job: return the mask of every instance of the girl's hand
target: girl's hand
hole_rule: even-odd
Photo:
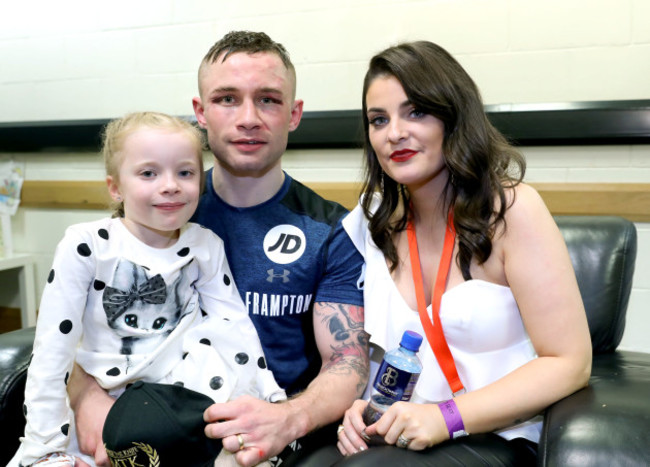
[[[75,467],[75,457],[61,452],[54,452],[42,457],[32,464],[32,466],[45,467]]]
[[[413,450],[422,450],[450,439],[441,411],[436,404],[418,404],[406,402],[397,402],[391,406],[377,422],[365,428],[366,436],[380,435],[389,444]]]
[[[339,425],[337,446],[339,450],[343,455],[348,456],[367,449],[367,438],[364,432],[366,426],[363,420],[362,415],[364,410],[367,405],[367,401],[359,399],[355,401],[351,407],[344,413],[343,423]]]

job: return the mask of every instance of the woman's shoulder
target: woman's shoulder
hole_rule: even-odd
[[[513,187],[506,189],[505,192],[507,207],[505,216],[507,224],[510,221],[516,222],[519,220],[525,221],[533,219],[540,215],[551,216],[544,201],[536,190],[531,186],[522,182]]]
[[[504,237],[511,240],[515,239],[538,238],[542,235],[554,234],[556,229],[555,222],[544,201],[537,191],[531,186],[525,183],[521,183],[516,186],[507,190],[506,193],[508,204],[505,215],[505,223],[504,225],[505,233]]]

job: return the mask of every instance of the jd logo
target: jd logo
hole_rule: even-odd
[[[266,235],[263,242],[264,251],[267,257],[276,264],[288,264],[297,260],[301,257],[305,250],[306,244],[306,239],[304,233],[298,228],[292,225],[285,224],[279,225],[271,229]]]

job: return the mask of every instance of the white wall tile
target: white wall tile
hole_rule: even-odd
[[[15,249],[19,251],[27,251],[42,254],[53,254],[56,246],[62,238],[67,227],[74,224],[99,219],[108,215],[108,211],[94,210],[65,210],[66,215],[62,217],[60,209],[21,208],[12,221],[12,230],[14,237]]]
[[[65,62],[69,74],[77,79],[82,78],[92,78],[99,79],[114,75],[132,75],[136,69],[137,64],[135,35],[133,30],[116,30],[114,31],[95,31],[91,33],[70,35],[65,37]]]
[[[647,2],[636,1],[620,3],[613,0],[543,1],[471,0],[389,1],[323,2],[294,0],[282,5],[259,0],[237,2],[146,0],[103,3],[66,0],[55,5],[42,0],[27,2],[31,7],[13,6],[3,20],[5,26],[14,25],[15,33],[0,34],[0,63],[4,63],[0,81],[0,121],[37,120],[44,118],[84,118],[114,116],[132,110],[133,102],[163,109],[178,109],[172,89],[159,94],[154,101],[137,97],[169,83],[162,75],[195,74],[201,57],[218,37],[232,29],[264,30],[287,46],[301,72],[307,73],[307,87],[299,84],[304,99],[316,110],[357,107],[359,99],[355,93],[369,57],[384,47],[406,39],[430,39],[446,47],[465,65],[482,89],[486,103],[529,102],[646,98],[650,93],[650,81],[646,79],[650,66],[650,45],[638,31],[633,42],[628,39],[632,30],[644,31]],[[30,83],[38,81],[41,95],[52,95],[46,110],[12,97],[29,95]],[[322,98],[328,94],[312,83],[315,74],[331,83],[333,89],[346,89],[337,99]],[[50,16],[42,24],[30,14],[35,6]],[[111,98],[90,97],[91,87]],[[130,80],[130,90],[121,88],[120,79]],[[50,81],[66,81],[73,84],[70,88]],[[110,95],[113,88],[120,90],[119,96]],[[95,78],[97,82],[79,82]]]
[[[136,32],[135,37],[137,68],[138,73],[142,75],[154,75],[186,72],[190,70],[197,71],[200,63],[209,47],[205,47],[206,41],[211,42],[212,28],[209,24],[189,24],[183,25],[144,29]]]
[[[643,169],[641,168],[600,168],[596,169],[588,168],[572,168],[568,170],[567,182],[576,182],[593,183],[605,181],[612,183],[650,183],[650,168]]]
[[[527,166],[524,181],[528,183],[535,183],[552,181],[560,183],[567,181],[567,169],[555,168],[540,168],[532,166]]]
[[[632,167],[646,167],[650,166],[650,145],[637,145],[631,147],[631,156],[630,163]]]
[[[646,223],[637,223],[637,243],[638,241],[636,263],[634,281],[634,289],[646,289],[650,290],[650,224]],[[646,303],[646,308],[650,306],[650,302]],[[650,315],[650,313],[646,313],[646,315]]]
[[[427,40],[437,43],[455,55],[502,52],[509,49],[509,17],[508,0],[462,0],[458,1],[412,2],[406,6],[380,12],[382,17],[393,19],[401,25],[400,35],[403,40]],[[384,41],[385,46],[394,45]]]
[[[650,321],[648,318],[648,303],[650,303],[650,289],[634,289],[631,295],[627,313],[625,331],[619,348],[622,350],[629,350],[650,353],[650,341],[648,338],[648,332],[650,328]]]
[[[630,163],[630,147],[625,145],[621,146],[579,146],[524,147],[520,148],[526,159],[529,167],[596,168],[602,167],[606,168],[617,167],[629,167]]]
[[[650,44],[635,46],[586,48],[572,51],[572,61],[570,87],[574,101],[599,100],[649,99],[650,95],[650,49]]]
[[[31,82],[21,83],[9,83],[1,85],[0,100],[0,122],[21,122],[39,120],[39,115],[31,106],[27,105],[33,98],[35,84]]]
[[[173,0],[112,0],[109,2],[93,2],[99,15],[99,25],[101,29],[106,30],[150,27],[155,26],[168,25],[173,23]]]
[[[632,43],[650,43],[650,3],[646,0],[632,0]]]
[[[320,150],[295,150],[289,151],[283,156],[282,167],[293,177],[303,182],[335,181],[340,182],[356,182],[361,181],[363,150],[347,149],[334,151]]]
[[[7,0],[2,2],[0,20],[0,39],[23,38],[38,36],[42,37],[46,36],[59,35],[63,30],[67,33],[87,32],[97,30],[99,26],[99,15],[97,9],[98,2],[83,0],[61,0],[54,2],[43,0],[27,0],[19,2],[11,2]]]
[[[596,45],[619,45],[629,43],[631,38],[630,27],[631,14],[629,1],[609,0],[577,1],[555,0],[527,0],[510,2],[512,49],[517,50],[532,50],[584,47]]]
[[[73,78],[67,72],[65,53],[65,42],[63,36],[54,36],[49,38],[32,37],[16,40],[4,41],[0,43],[0,54],[2,66],[2,72],[0,76],[1,83],[13,84],[26,81],[33,82],[40,82]]]
[[[566,51],[542,51],[538,52],[528,52],[463,55],[458,57],[459,61],[477,84],[480,90],[485,104],[561,102],[573,99],[568,98],[569,66],[569,57]]]
[[[361,97],[363,80],[367,67],[367,61],[362,62],[354,62],[330,64],[308,64],[296,66],[297,78],[297,98],[304,99],[304,111],[310,111],[356,109],[361,109]]]

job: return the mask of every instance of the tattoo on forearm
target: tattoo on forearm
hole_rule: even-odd
[[[320,303],[321,306],[314,319],[320,319],[327,327],[335,342],[331,347],[332,353],[329,361],[324,363],[323,370],[342,374],[356,373],[359,378],[357,389],[359,395],[363,390],[367,381],[369,371],[368,364],[368,349],[369,335],[363,330],[364,320],[364,308],[359,306],[331,303]]]

